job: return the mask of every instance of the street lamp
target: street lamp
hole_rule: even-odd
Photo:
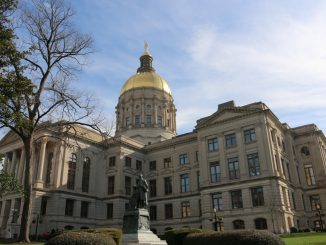
[[[217,231],[217,209],[216,208],[212,209],[214,210],[214,230]]]
[[[326,215],[322,213],[321,212],[321,206],[318,202],[316,205],[316,209],[317,211],[316,216],[319,217],[320,227],[320,231],[324,230],[323,229],[323,224],[322,217]]]
[[[218,209],[214,208],[213,210],[214,216],[214,222],[213,221],[214,226],[214,230],[217,231],[222,231],[222,223],[223,217],[219,216],[217,216]],[[213,219],[208,219],[211,221],[213,220]]]

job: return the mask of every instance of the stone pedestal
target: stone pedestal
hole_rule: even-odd
[[[149,214],[147,209],[136,209],[132,210],[129,210],[125,212],[123,220],[123,232],[122,245],[134,245],[138,244],[145,245],[168,245],[165,241],[160,240],[154,233],[150,231]]]

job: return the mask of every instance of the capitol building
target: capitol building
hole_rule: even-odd
[[[136,73],[123,84],[116,108],[116,131],[114,137],[104,139],[99,133],[80,126],[74,131],[64,135],[59,127],[39,130],[35,138],[35,150],[32,162],[34,175],[33,180],[33,200],[31,234],[42,234],[53,229],[73,229],[103,227],[113,227],[122,228],[122,219],[133,189],[141,172],[147,180],[149,185],[148,197],[151,228],[154,233],[161,234],[172,228],[187,227],[222,230],[245,229],[262,229],[277,233],[289,232],[291,227],[317,229],[324,227],[325,217],[315,215],[319,213],[326,213],[326,138],[322,131],[313,124],[292,128],[280,121],[274,113],[262,102],[238,106],[232,100],[219,104],[216,112],[203,118],[198,119],[193,131],[180,135],[176,135],[177,113],[172,92],[166,80],[156,73],[152,65],[153,58],[146,48],[140,59],[140,65]],[[4,169],[8,172],[14,174],[19,182],[23,184],[24,168],[24,156],[23,143],[12,131],[0,140],[0,153],[5,154]],[[14,193],[0,198],[0,236],[5,236],[10,231],[13,236],[19,233],[22,205],[22,199]]]

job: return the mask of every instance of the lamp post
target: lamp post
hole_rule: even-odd
[[[323,224],[322,217],[325,216],[322,212],[321,214],[321,205],[319,203],[316,205],[316,209],[317,211],[316,216],[319,217],[320,227],[320,231],[324,230],[323,229]]]
[[[217,209],[215,208],[213,209],[214,213],[214,230],[217,231]]]

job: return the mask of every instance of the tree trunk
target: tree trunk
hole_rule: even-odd
[[[32,136],[23,140],[25,151],[25,169],[24,190],[24,196],[23,209],[22,213],[20,230],[19,241],[31,242],[30,241],[29,237],[30,229],[30,220],[32,205],[32,190],[33,192],[32,174],[33,172],[31,168],[31,161],[33,149],[33,143]]]

